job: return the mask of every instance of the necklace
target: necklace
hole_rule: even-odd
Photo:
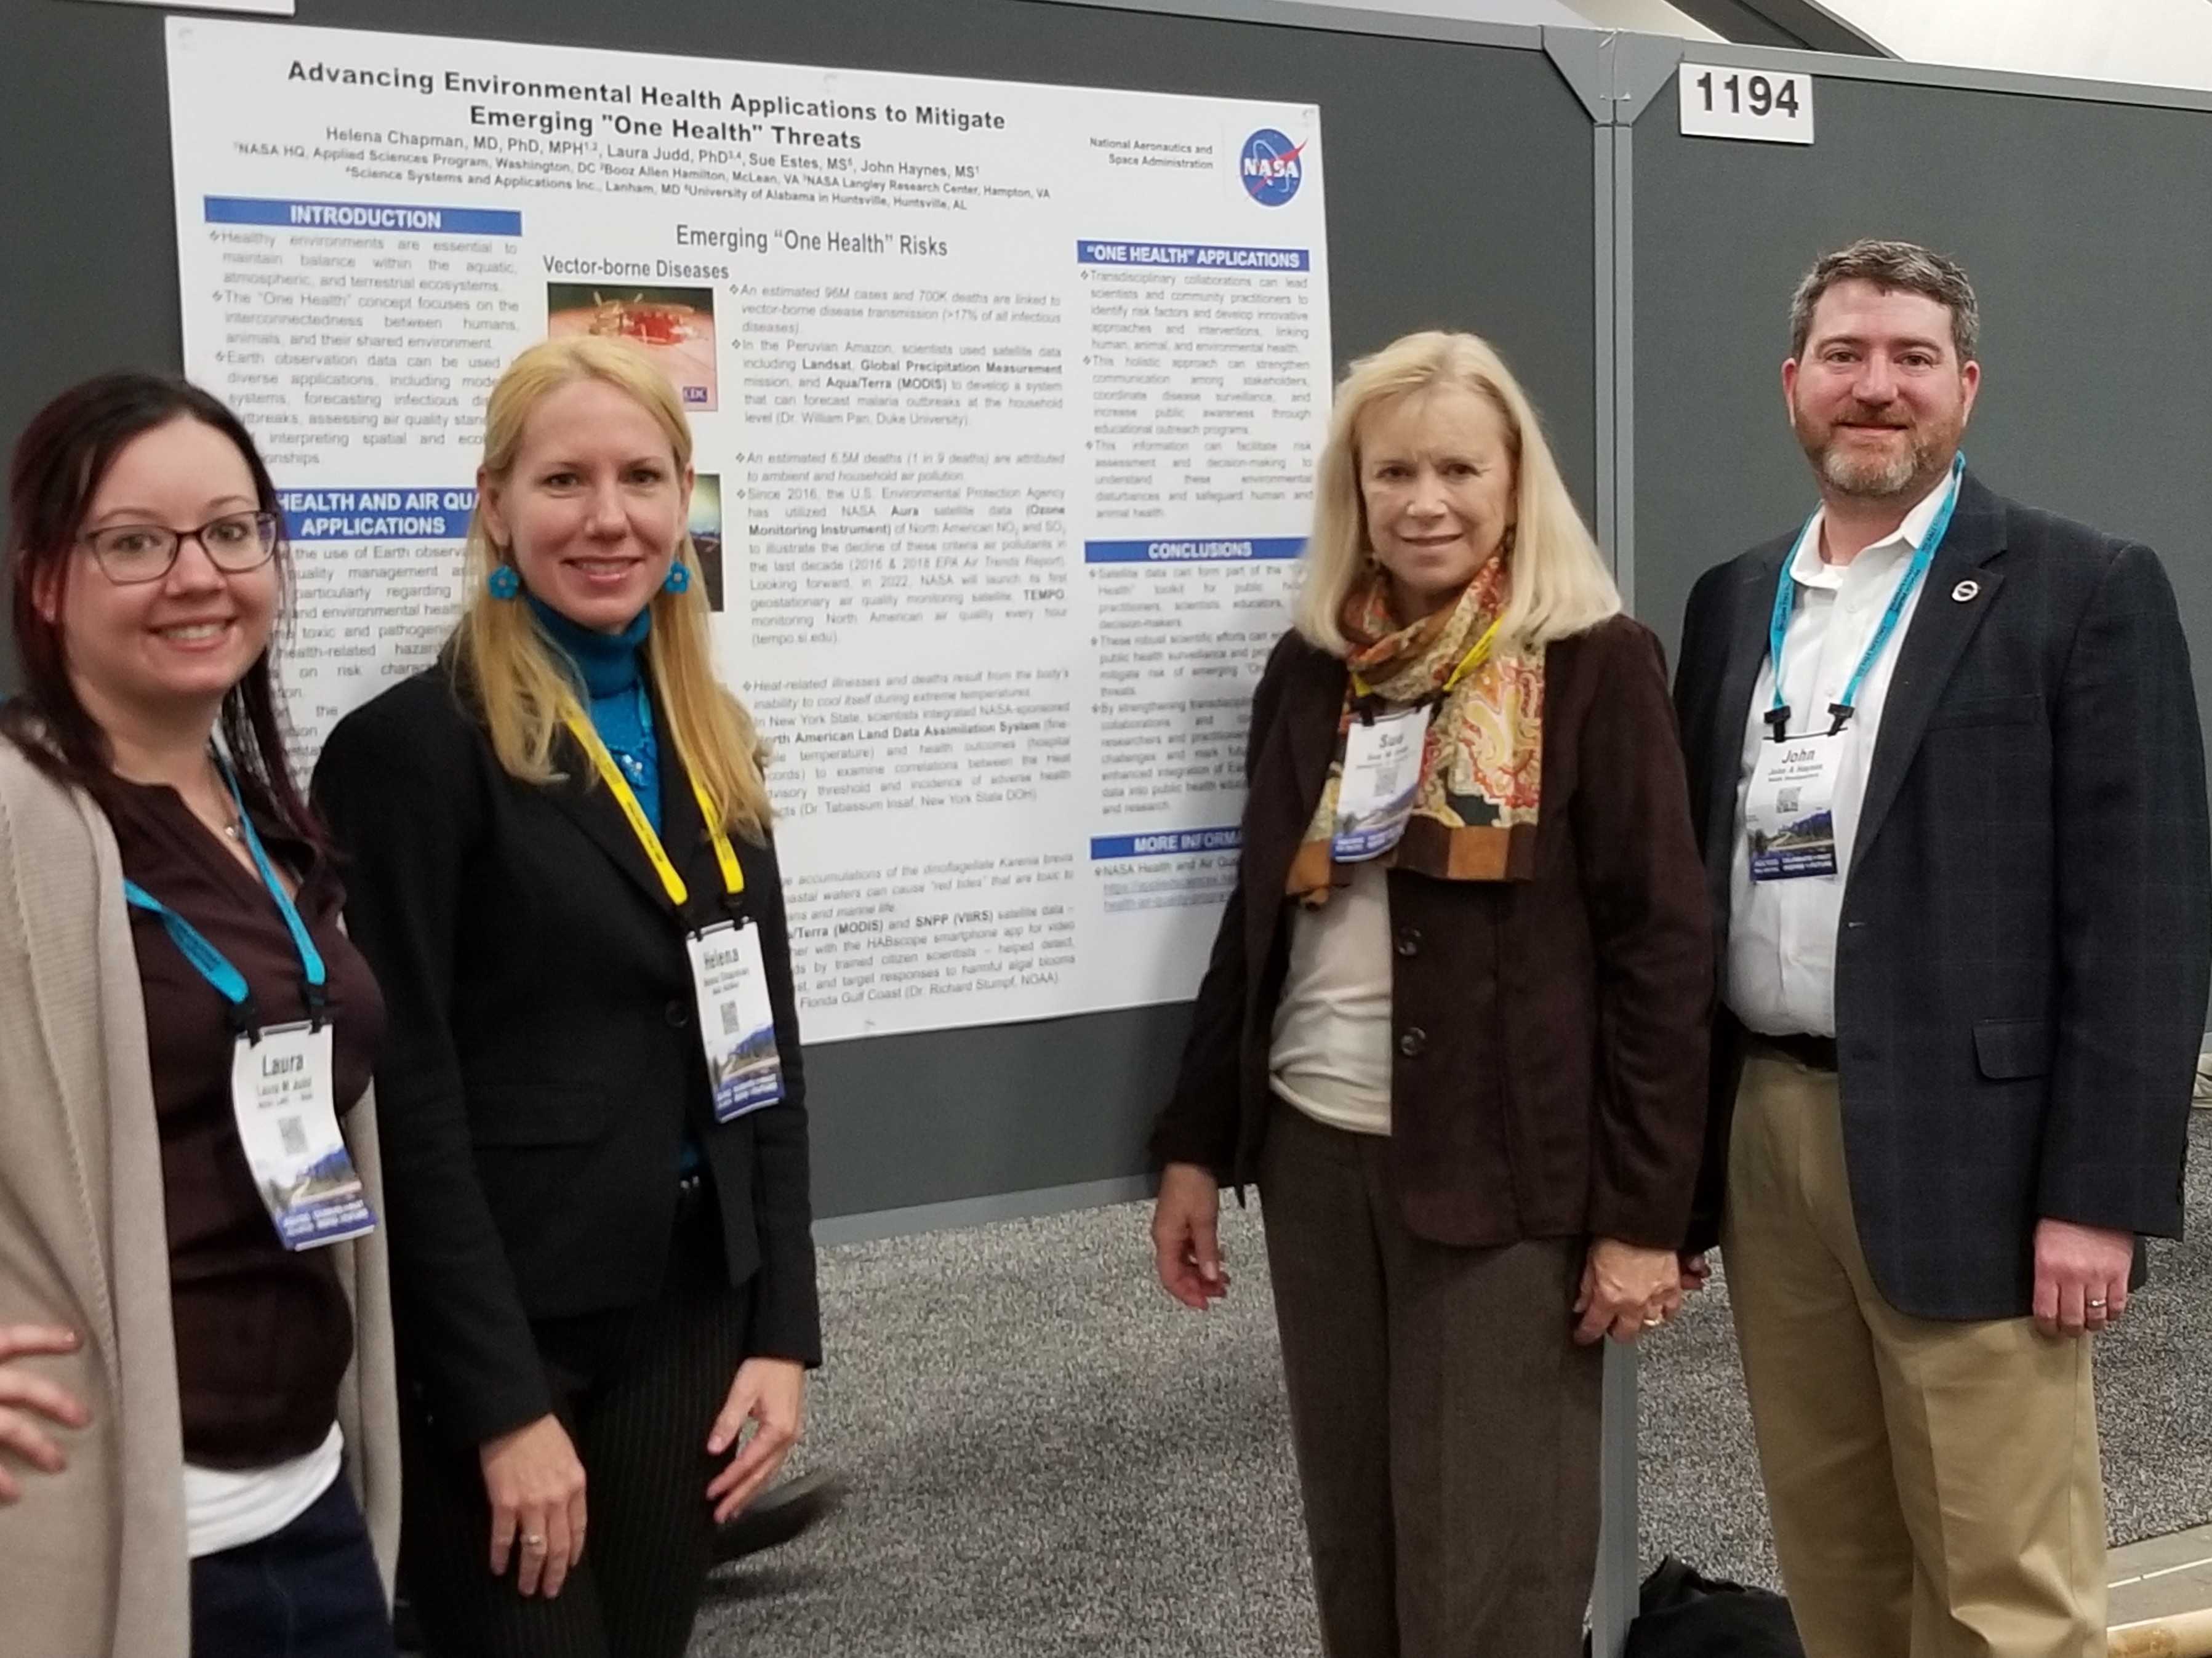
[[[219,818],[218,827],[224,836],[233,842],[239,842],[241,835],[241,828],[236,804],[228,787],[210,757],[210,769],[215,774],[217,786],[213,797]]]

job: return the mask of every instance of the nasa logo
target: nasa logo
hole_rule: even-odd
[[[1285,134],[1273,129],[1261,129],[1249,136],[1243,147],[1239,164],[1240,180],[1252,198],[1263,206],[1278,207],[1287,204],[1296,194],[1302,180],[1301,144],[1294,144]]]

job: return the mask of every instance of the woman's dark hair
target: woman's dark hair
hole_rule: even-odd
[[[196,421],[228,437],[249,467],[259,510],[276,515],[279,526],[274,559],[289,589],[289,552],[276,489],[247,429],[222,401],[180,378],[120,370],[85,381],[53,398],[27,423],[15,447],[9,474],[9,531],[6,551],[14,641],[24,678],[23,695],[0,706],[0,731],[42,769],[62,781],[82,783],[110,773],[113,758],[107,736],[79,701],[68,674],[62,625],[66,566],[78,547],[85,512],[118,453],[137,436],[180,418]],[[292,832],[320,847],[327,839],[292,779],[272,673],[272,644],[223,698],[218,726],[243,787]],[[53,619],[40,613],[40,593],[52,596]]]

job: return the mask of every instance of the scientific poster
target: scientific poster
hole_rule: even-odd
[[[187,371],[248,420],[287,498],[299,590],[283,682],[307,754],[346,710],[428,661],[456,617],[483,395],[516,351],[550,332],[618,333],[643,343],[678,386],[697,434],[691,529],[706,568],[722,671],[768,735],[805,1031],[815,1041],[1081,1012],[1188,997],[1233,874],[1249,690],[1286,614],[1331,382],[1322,154],[1316,111],[1296,106],[179,18],[167,36]]]

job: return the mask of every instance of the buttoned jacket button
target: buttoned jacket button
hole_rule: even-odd
[[[1408,1058],[1419,1056],[1425,1048],[1427,1038],[1424,1029],[1417,1026],[1406,1029],[1398,1039],[1399,1053]]]
[[[1395,944],[1396,953],[1402,957],[1413,957],[1419,952],[1422,936],[1419,927],[1407,926],[1400,930]]]
[[[688,1025],[690,1019],[690,1010],[682,1000],[672,1000],[665,1006],[664,1017],[671,1027],[680,1029]]]

